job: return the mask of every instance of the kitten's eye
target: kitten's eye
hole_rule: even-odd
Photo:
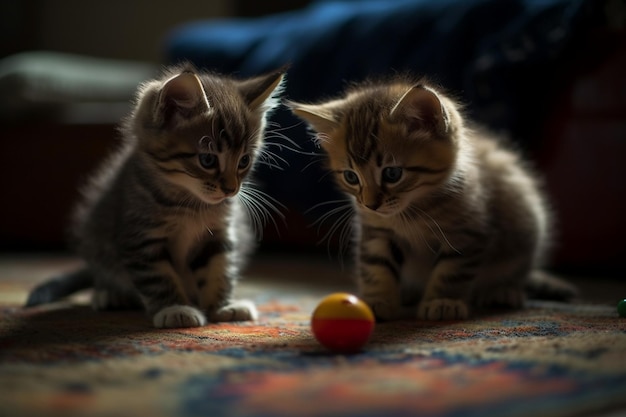
[[[206,169],[212,169],[216,167],[217,165],[218,160],[216,155],[215,154],[207,153],[203,153],[199,155],[199,161],[201,166]]]
[[[246,154],[242,156],[238,164],[238,169],[244,169],[248,167],[250,163],[250,156]]]
[[[344,172],[343,170],[343,175],[346,182],[351,185],[355,185],[359,184],[359,179],[357,175],[354,171],[349,170],[345,170]]]
[[[402,168],[400,167],[387,167],[383,169],[382,174],[382,178],[383,182],[391,183],[395,183],[399,181],[402,175]]]

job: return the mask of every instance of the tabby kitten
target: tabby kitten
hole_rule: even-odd
[[[283,77],[283,70],[244,80],[237,80],[211,73],[197,71],[190,64],[171,68],[159,79],[144,83],[138,90],[135,108],[122,127],[125,144],[86,189],[84,204],[78,209],[74,230],[78,252],[87,261],[84,269],[41,285],[33,290],[27,302],[28,306],[53,301],[85,287],[94,286],[93,305],[97,310],[143,306],[152,319],[154,326],[163,328],[203,326],[209,321],[254,320],[257,315],[255,307],[250,301],[232,301],[231,295],[243,258],[250,249],[251,238],[245,209],[258,207],[260,202],[249,202],[259,191],[251,188],[246,179],[262,150],[267,114],[278,104],[277,97]]]
[[[459,105],[425,81],[398,77],[388,82],[370,83],[355,86],[339,98],[318,104],[288,103],[293,112],[308,123],[317,133],[316,138],[328,157],[328,164],[341,188],[350,196],[355,209],[356,266],[359,295],[370,305],[378,319],[396,319],[412,317],[429,320],[466,319],[472,306],[502,305],[516,308],[524,305],[525,285],[530,281],[563,298],[572,297],[574,289],[570,285],[535,271],[545,252],[551,228],[551,219],[537,181],[516,153],[506,148],[488,132],[468,125],[461,114]]]

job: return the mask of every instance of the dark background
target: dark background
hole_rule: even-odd
[[[416,1],[428,5],[415,16],[404,14],[405,20],[383,11],[367,15],[366,2],[341,2],[341,14],[321,14],[325,2],[291,1],[112,1],[100,4],[75,0],[0,1],[0,104],[0,250],[7,253],[66,250],[64,230],[80,184],[106,154],[115,148],[118,138],[116,123],[126,113],[134,85],[165,64],[188,58],[200,66],[245,77],[290,62],[287,97],[297,100],[315,100],[334,94],[349,81],[415,67],[439,81],[466,102],[471,117],[510,137],[545,176],[547,189],[559,221],[551,267],[574,274],[602,274],[624,279],[626,188],[626,2],[618,0],[580,2],[575,19],[557,7],[565,3],[554,0],[554,8],[536,16],[528,13],[539,2],[474,0]],[[310,226],[324,214],[323,210],[306,211],[315,205],[337,197],[318,164],[309,165],[315,158],[291,152],[280,153],[291,163],[283,172],[261,168],[259,175],[268,192],[287,206],[285,222],[267,228],[261,250],[289,252],[339,252],[334,243],[318,243],[333,222],[326,222],[320,230]],[[92,99],[83,87],[54,99],[31,98],[27,88],[68,92],[63,65],[81,66],[60,56],[60,71],[44,83],[32,74],[46,65],[37,55],[24,66],[7,65],[16,54],[35,51],[70,53],[73,57],[102,59],[99,69],[116,68],[125,71],[127,84],[108,97],[95,88]],[[305,152],[315,151],[302,125],[282,110],[274,117]],[[518,60],[508,52],[523,50],[531,44],[533,52]],[[486,51],[495,64],[485,71],[480,60]],[[84,71],[96,88],[101,77],[98,71]],[[338,18],[351,4],[355,14]],[[383,2],[391,8],[403,2]],[[569,24],[554,27],[555,20]]]
[[[87,2],[79,0],[26,0],[20,1],[0,0],[0,56],[26,51],[42,49],[83,54],[100,57],[150,61],[156,63],[161,63],[165,57],[163,41],[168,32],[177,26],[195,20],[237,17],[254,17],[302,7],[311,2],[306,0],[278,0],[266,1],[244,0],[212,0],[208,1],[186,0],[169,1],[165,0],[113,0],[106,2]]]

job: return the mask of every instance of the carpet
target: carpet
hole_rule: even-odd
[[[50,275],[74,267],[77,261],[66,257],[0,257],[0,416],[150,416],[154,417],[245,416],[265,417],[276,416],[426,416],[469,417],[621,415],[626,412],[626,320],[617,316],[615,304],[584,300],[570,305],[532,300],[523,311],[489,311],[468,321],[435,323],[406,321],[378,324],[368,346],[358,355],[337,355],[327,352],[313,339],[309,327],[310,314],[323,294],[352,287],[338,265],[302,258],[276,257],[255,262],[239,287],[239,294],[256,300],[261,318],[255,323],[213,324],[197,329],[154,330],[142,312],[92,312],[85,293],[66,301],[30,309],[20,308],[30,287]],[[595,282],[589,287],[609,300],[626,297],[626,286],[620,282],[609,288]]]

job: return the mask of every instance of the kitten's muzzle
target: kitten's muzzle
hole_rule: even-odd
[[[373,211],[376,211],[381,207],[382,203],[377,201],[368,204],[364,204],[364,206]]]
[[[237,192],[237,188],[226,188],[222,186],[221,189],[226,197],[230,197],[234,196]]]

